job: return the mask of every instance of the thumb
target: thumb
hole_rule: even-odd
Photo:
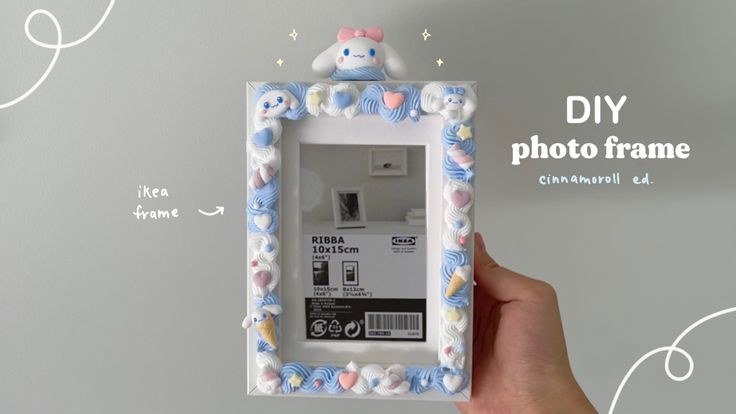
[[[528,277],[512,271],[501,266],[487,253],[485,243],[480,233],[475,233],[474,268],[474,278],[480,288],[493,298],[500,301],[505,302],[517,300],[524,300],[534,296],[544,282]]]

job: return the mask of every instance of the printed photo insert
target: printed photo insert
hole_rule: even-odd
[[[301,272],[304,290],[306,340],[426,342],[427,311],[426,306],[427,276],[426,218],[426,146],[389,146],[300,144],[300,188],[303,240],[303,263]],[[376,165],[376,154],[380,163],[400,166],[404,174],[376,174],[375,169],[364,167]]]

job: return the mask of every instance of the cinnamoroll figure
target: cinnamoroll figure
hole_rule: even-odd
[[[473,88],[469,85],[450,85],[434,82],[426,85],[422,90],[421,97],[421,106],[424,111],[428,113],[438,113],[451,123],[465,122],[471,119],[477,106],[477,98]]]
[[[338,41],[316,57],[312,64],[312,68],[316,75],[323,78],[329,77],[333,80],[340,81],[346,80],[359,81],[363,80],[368,81],[385,80],[384,70],[387,75],[394,79],[401,79],[407,72],[405,63],[393,48],[383,41],[383,30],[377,27],[366,29],[356,29],[344,27],[339,30],[337,37]]]
[[[294,110],[298,107],[300,103],[296,97],[289,91],[284,89],[285,90],[274,90],[264,93],[256,103],[256,107],[258,111],[257,115],[264,118],[276,118],[282,115],[289,110]]]

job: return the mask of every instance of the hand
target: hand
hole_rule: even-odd
[[[570,368],[555,291],[548,283],[523,276],[500,266],[487,254],[482,236],[475,234],[474,277],[477,284],[474,293],[474,325],[472,397],[470,402],[456,403],[463,414],[558,413],[572,414],[596,412],[577,383]]]

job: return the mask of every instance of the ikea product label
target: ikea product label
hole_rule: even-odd
[[[375,340],[426,341],[426,236],[413,234],[349,234],[340,232],[331,234],[304,234],[303,275],[305,295],[307,339],[334,340]]]

